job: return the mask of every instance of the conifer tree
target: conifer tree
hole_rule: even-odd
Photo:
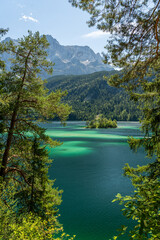
[[[48,144],[53,147],[59,146],[59,142],[52,140],[45,133],[45,129],[38,124],[49,119],[53,119],[56,115],[63,121],[66,119],[72,108],[65,104],[61,103],[61,98],[66,95],[66,92],[57,91],[49,93],[44,85],[44,81],[39,77],[41,70],[51,73],[53,64],[46,60],[48,43],[45,36],[40,36],[37,31],[34,35],[30,30],[28,36],[19,39],[17,45],[12,41],[5,43],[1,43],[0,47],[1,51],[9,53],[13,57],[11,60],[11,67],[8,71],[3,68],[0,75],[0,90],[1,94],[0,109],[0,195],[1,214],[0,221],[2,226],[0,235],[5,239],[19,239],[11,237],[14,232],[13,226],[17,223],[21,230],[21,222],[25,221],[26,216],[29,216],[37,222],[37,226],[40,226],[40,221],[45,221],[44,226],[44,233],[50,228],[57,229],[59,225],[57,218],[58,216],[58,210],[57,206],[61,203],[61,191],[53,187],[54,181],[49,180],[48,175],[48,169],[51,162],[48,158],[48,154],[46,148]],[[43,236],[40,238],[36,239],[51,239]],[[9,227],[4,224],[6,222]]]
[[[1,41],[1,37],[4,35],[8,32],[8,29],[0,28],[0,39]],[[1,57],[0,59],[0,72],[4,67],[4,61],[1,60]],[[1,52],[2,48],[1,50],[1,44],[0,47],[0,54]],[[0,100],[1,102],[1,98]]]
[[[2,151],[2,160],[0,172],[0,176],[4,178],[12,172],[19,173],[24,179],[26,182],[25,176],[21,170],[16,166],[12,168],[11,163],[15,157],[17,159],[23,158],[23,154],[25,154],[25,146],[29,147],[33,140],[31,133],[41,137],[41,140],[47,142],[52,140],[46,136],[44,129],[38,126],[34,121],[42,121],[49,118],[53,118],[57,114],[63,121],[69,113],[70,108],[60,102],[61,98],[66,94],[59,91],[48,94],[48,90],[44,88],[44,83],[38,75],[42,69],[51,72],[52,70],[52,64],[46,60],[46,55],[45,49],[48,45],[45,36],[40,37],[38,32],[33,35],[30,31],[29,35],[23,39],[20,39],[16,46],[12,41],[3,45],[3,50],[13,55],[11,71],[4,71],[1,75],[1,85],[0,87],[2,92],[1,97],[2,101],[6,104],[1,103],[1,132],[7,133],[7,137],[3,138],[4,151]],[[27,136],[26,132],[31,132]]]

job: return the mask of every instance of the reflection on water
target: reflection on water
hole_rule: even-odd
[[[121,215],[121,207],[116,203],[111,203],[117,193],[128,194],[133,190],[129,180],[122,175],[123,171],[122,169],[126,162],[134,166],[143,164],[144,160],[144,153],[142,149],[136,154],[130,151],[127,141],[128,136],[140,137],[139,124],[134,122],[132,123],[124,122],[118,123],[118,129],[84,129],[85,123],[83,122],[69,122],[65,128],[58,123],[52,122],[47,124],[43,125],[47,130],[48,135],[63,142],[63,144],[55,149],[50,149],[50,157],[54,159],[53,165],[50,170],[50,175],[52,179],[56,179],[56,186],[64,190],[63,197],[63,201],[59,211],[61,215],[60,220],[63,225],[66,232],[72,235],[75,234],[78,240],[109,240],[116,233],[116,229],[125,224],[132,224]],[[123,237],[122,239],[128,240],[128,238]]]

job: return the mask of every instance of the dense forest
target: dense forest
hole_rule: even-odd
[[[69,104],[72,108],[72,112],[69,116],[69,120],[89,120],[93,119],[96,115],[101,114],[108,118],[127,121],[134,120],[138,120],[139,116],[139,111],[136,104],[132,101],[130,99],[127,93],[122,89],[118,89],[114,87],[109,86],[104,76],[108,77],[118,72],[116,71],[109,71],[107,72],[103,71],[101,72],[96,72],[92,74],[75,76],[75,75],[68,76],[62,75],[64,76],[57,76],[49,78],[47,84],[46,83],[47,88],[51,91],[59,89],[63,91],[65,90],[69,93],[64,97],[63,101]]]

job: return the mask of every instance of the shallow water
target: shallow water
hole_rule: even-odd
[[[76,239],[81,240],[110,240],[116,233],[116,229],[126,224],[131,226],[133,223],[125,219],[122,215],[121,210],[122,206],[119,206],[118,203],[111,203],[117,193],[128,194],[132,191],[132,187],[130,181],[123,176],[123,168],[126,162],[133,166],[134,166],[143,164],[145,155],[142,149],[136,154],[130,150],[127,142],[128,136],[141,137],[141,134],[139,130],[139,124],[135,122],[120,122],[117,129],[84,129],[85,123],[83,122],[68,122],[66,127],[61,126],[59,123],[51,122],[50,123],[43,125],[47,130],[47,134],[53,138],[62,141],[64,144],[54,149],[50,149],[50,157],[54,159],[50,172],[50,177],[53,179],[57,179],[55,185],[64,190],[63,197],[63,201],[60,207],[60,221],[63,225],[66,233],[77,236]],[[124,240],[128,240],[128,238],[123,237]]]

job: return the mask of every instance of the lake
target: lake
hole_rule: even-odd
[[[54,160],[49,172],[52,179],[56,179],[55,186],[64,190],[63,195],[63,201],[60,207],[60,216],[59,220],[63,224],[65,232],[71,235],[76,235],[76,239],[81,240],[110,240],[116,233],[116,229],[126,224],[130,226],[134,223],[122,216],[121,207],[118,202],[112,203],[112,201],[118,192],[123,195],[130,194],[133,189],[131,185],[130,180],[123,176],[123,168],[126,162],[132,166],[141,165],[146,161],[144,159],[145,155],[143,149],[139,149],[138,153],[133,153],[130,149],[127,142],[128,136],[140,137],[139,123],[135,122],[119,122],[117,129],[84,129],[85,123],[83,122],[67,122],[67,126],[65,128],[57,122],[51,122],[43,125],[47,130],[47,134],[54,139],[58,139],[64,144],[54,149],[50,149],[50,158],[54,159]],[[128,238],[123,236],[123,240],[128,240]]]

